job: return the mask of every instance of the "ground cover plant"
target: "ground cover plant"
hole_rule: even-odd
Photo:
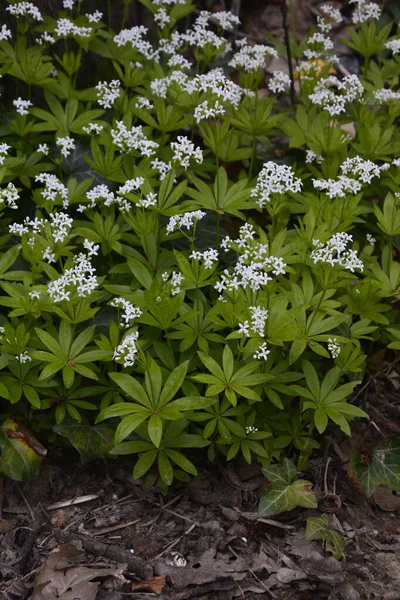
[[[317,27],[301,44],[293,36],[287,46],[277,40],[251,46],[240,32],[239,18],[229,12],[206,12],[189,0],[140,0],[149,12],[151,26],[125,27],[130,1],[124,1],[124,20],[116,33],[99,12],[86,13],[84,1],[63,0],[57,19],[44,14],[30,2],[10,2],[6,10],[16,20],[0,29],[1,119],[0,130],[1,288],[0,428],[1,472],[17,480],[35,475],[46,453],[56,453],[72,444],[85,462],[97,457],[131,455],[134,476],[165,490],[176,480],[186,481],[207,460],[229,461],[237,457],[262,463],[269,477],[280,472],[273,463],[285,459],[288,471],[287,487],[297,485],[297,475],[332,424],[350,436],[352,419],[369,417],[351,398],[366,369],[366,358],[373,348],[400,348],[398,300],[400,269],[397,259],[400,228],[400,92],[396,91],[400,72],[400,37],[391,23],[384,25],[378,5],[362,0],[353,1],[348,43],[360,57],[361,71],[357,76],[342,69],[330,34],[343,15],[329,5],[321,9]],[[368,461],[355,454],[353,464],[370,494],[379,483],[400,490],[400,450],[394,441],[388,453],[379,448]],[[292,79],[285,71],[264,72],[270,57],[287,57],[289,48],[293,61]]]

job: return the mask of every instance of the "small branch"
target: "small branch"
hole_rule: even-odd
[[[282,24],[284,32],[284,37],[287,54],[288,67],[289,71],[290,83],[290,97],[293,108],[296,103],[296,98],[294,84],[294,78],[292,60],[290,42],[289,34],[288,13],[288,8],[286,2],[286,0],[282,0],[281,5],[282,20]]]

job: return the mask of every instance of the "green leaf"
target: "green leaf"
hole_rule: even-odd
[[[169,448],[166,449],[166,453],[170,459],[171,459],[183,470],[191,474],[196,475],[198,473],[196,468],[191,461],[188,460],[183,454]]]
[[[35,327],[35,331],[37,335],[42,342],[57,358],[65,360],[67,358],[64,354],[63,350],[62,350],[60,345],[50,334],[43,330],[36,328]]]
[[[173,401],[169,403],[169,406],[177,409],[182,411],[187,410],[198,410],[206,408],[210,406],[216,402],[216,398],[207,398],[199,396],[192,396],[190,397],[184,397]]]
[[[312,508],[317,508],[317,501],[310,482],[302,479],[292,480],[296,475],[296,470],[292,462],[286,459],[281,466],[277,465],[263,469],[264,474],[272,481],[271,485],[266,489],[259,503],[258,512],[259,516],[267,517],[279,514],[293,509],[297,507]]]
[[[315,398],[318,399],[320,394],[320,388],[318,375],[313,365],[309,361],[303,360],[303,371],[306,379],[307,385],[309,389]]]
[[[198,354],[201,360],[205,366],[216,378],[222,382],[226,383],[224,372],[215,360],[203,352],[199,351]]]
[[[168,486],[172,485],[173,479],[173,468],[169,459],[165,451],[161,450],[158,455],[158,468],[160,476],[163,482]]]
[[[185,379],[186,374],[189,363],[189,361],[185,361],[173,370],[164,385],[161,392],[158,403],[158,407],[162,407],[171,400],[176,394],[182,385]]]
[[[153,414],[150,418],[148,424],[148,433],[150,438],[154,445],[158,448],[161,442],[163,430],[163,421],[161,417],[157,414]]]
[[[318,540],[320,539],[330,543],[332,548],[333,558],[339,559],[343,557],[344,541],[339,532],[331,528],[328,516],[324,515],[322,516],[312,517],[308,517],[305,534],[305,538],[309,540]]]
[[[19,252],[19,247],[18,243],[1,255],[0,261],[0,275],[3,275],[12,265],[16,260],[18,256]]]
[[[25,481],[38,474],[44,457],[47,451],[25,426],[8,417],[2,424],[0,428],[0,449],[1,455],[0,470],[3,474],[12,479],[18,481]]]
[[[92,339],[95,331],[95,326],[91,326],[82,331],[75,340],[72,345],[69,353],[71,359],[75,358]]]
[[[147,408],[140,407],[140,411],[135,414],[130,415],[123,418],[119,424],[115,432],[115,444],[119,444],[127,437],[140,425],[149,417],[150,412]]]
[[[368,465],[361,460],[360,452],[356,452],[352,457],[349,465],[355,469],[360,481],[365,488],[368,496],[372,495],[378,485],[383,485],[393,490],[400,491],[400,439],[389,439],[378,443],[373,449],[370,457],[368,457]]]
[[[233,354],[229,346],[225,345],[223,353],[223,369],[225,376],[226,381],[229,381],[232,375],[234,367],[234,359]]]
[[[135,379],[129,375],[121,373],[111,373],[110,378],[129,396],[133,398],[138,402],[144,406],[151,408],[151,403],[149,398],[146,392],[140,383]]]
[[[139,458],[135,465],[134,469],[132,474],[134,479],[140,479],[151,467],[156,459],[158,453],[158,449],[153,449],[146,452],[141,456]]]
[[[97,458],[109,456],[113,446],[114,428],[104,423],[92,426],[81,423],[72,423],[70,424],[55,425],[53,429],[57,434],[67,438],[75,449],[79,452],[81,459],[81,463],[85,464]]]

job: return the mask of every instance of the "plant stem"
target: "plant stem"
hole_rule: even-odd
[[[294,80],[292,60],[290,42],[289,32],[288,15],[288,8],[286,2],[286,0],[282,0],[281,6],[282,18],[282,24],[284,32],[284,38],[287,54],[288,67],[290,80],[290,97],[293,108],[296,102],[296,98],[294,84]]]

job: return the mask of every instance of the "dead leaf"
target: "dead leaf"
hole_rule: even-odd
[[[373,495],[374,500],[381,510],[391,512],[400,510],[400,497],[394,495],[390,489],[383,486],[378,486]]]
[[[161,594],[163,589],[166,584],[166,577],[162,576],[157,576],[149,580],[140,582],[132,585],[132,591],[152,592],[159,595]]]
[[[308,575],[313,576],[326,583],[333,586],[343,583],[345,577],[343,572],[341,563],[333,557],[323,556],[317,552],[314,552],[309,554],[307,558],[300,561],[300,566]]]
[[[5,422],[7,425],[5,432],[9,439],[20,439],[24,441],[30,449],[31,448],[39,457],[45,457],[47,453],[47,449],[37,440],[26,426],[19,422],[15,420],[11,419],[7,419]]]
[[[80,559],[84,558],[83,552],[77,549],[74,544],[71,543],[58,546],[50,555],[35,580],[34,590],[30,600],[95,600],[100,583],[91,581],[94,579],[107,577],[122,573],[122,568],[91,568],[84,566],[80,566],[76,564]]]
[[[277,570],[276,576],[277,580],[281,583],[285,584],[289,583],[293,581],[299,581],[297,580],[307,579],[307,574],[303,571],[299,569],[295,570],[287,567],[284,567]]]
[[[0,519],[0,534],[3,534],[8,532],[12,530],[15,526],[16,520],[14,519]]]

